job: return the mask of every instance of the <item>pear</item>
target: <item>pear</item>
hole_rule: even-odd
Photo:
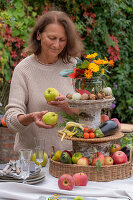
[[[41,164],[42,167],[45,167],[48,161],[48,155],[44,152],[43,162]],[[36,165],[39,165],[39,162],[36,161],[36,154],[35,152],[32,156],[32,161],[34,161]]]

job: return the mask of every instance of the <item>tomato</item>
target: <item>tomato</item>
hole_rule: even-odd
[[[3,127],[7,127],[7,125],[6,125],[4,117],[2,117],[1,122],[1,123]]]
[[[83,135],[84,139],[88,139],[89,137],[89,133],[87,132],[86,131]]]
[[[88,132],[89,128],[90,127],[84,127],[84,132]]]
[[[92,127],[90,130],[90,132],[94,132],[95,131]]]
[[[89,135],[89,136],[92,140],[95,136],[94,132],[90,132]]]

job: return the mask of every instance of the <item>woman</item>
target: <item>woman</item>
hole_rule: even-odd
[[[73,93],[72,83],[70,79],[59,76],[60,71],[67,68],[71,69],[76,62],[74,58],[76,56],[80,56],[82,50],[82,46],[81,42],[76,33],[74,25],[70,18],[63,12],[57,11],[49,11],[38,20],[31,34],[29,45],[26,51],[31,53],[31,55],[27,57],[18,64],[15,69],[13,75],[11,85],[8,105],[6,107],[5,120],[7,125],[10,130],[16,133],[15,141],[14,150],[17,151],[21,148],[34,148],[34,137],[41,134],[45,137],[45,151],[49,154],[49,150],[52,145],[54,145],[56,150],[71,149],[71,142],[69,141],[60,142],[60,138],[58,136],[56,127],[44,124],[42,117],[46,112],[51,111],[55,112],[64,111],[68,113],[73,113],[69,108],[64,96],[68,93]],[[44,91],[48,88],[56,88],[60,92],[60,96],[55,100],[59,101],[46,102],[44,95]],[[60,122],[60,119],[57,121]]]

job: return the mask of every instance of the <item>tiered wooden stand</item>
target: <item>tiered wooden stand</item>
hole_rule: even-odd
[[[68,103],[71,108],[78,108],[79,110],[79,123],[84,124],[89,127],[92,128],[96,129],[100,124],[101,122],[101,110],[105,108],[110,108],[115,98],[110,98],[112,99],[91,100],[75,100],[67,99]],[[98,149],[97,150],[103,153],[105,154],[103,155],[108,155],[110,146],[110,142],[114,140],[117,140],[124,136],[124,134],[120,132],[117,132],[115,135],[107,137],[102,138],[88,139],[77,138],[75,137],[71,138],[65,137],[65,139],[70,139],[72,140],[73,148],[74,152],[81,152],[83,156],[88,157],[88,155],[90,156],[93,152],[93,148],[94,146]]]
[[[53,161],[50,157],[50,166],[49,170],[50,174],[56,177],[60,177],[63,174],[67,173],[72,175],[78,172],[83,172],[87,174],[88,176],[88,180],[91,181],[110,181],[118,179],[122,179],[127,178],[131,176],[132,168],[131,164],[132,162],[132,151],[128,162],[127,163],[118,165],[102,166],[100,172],[98,172],[96,167],[94,166],[84,166],[73,164],[62,164],[64,163]],[[98,100],[67,100],[70,107],[73,108],[78,108],[79,110],[79,123],[84,124],[89,127],[96,129],[100,124],[101,122],[101,111],[103,108],[107,108],[111,107],[112,103],[114,100],[114,98],[110,99]],[[114,135],[107,137],[90,139],[86,139],[74,137],[71,138],[67,136],[63,139],[72,140],[73,148],[74,153],[78,152],[82,153],[83,156],[88,157],[93,153],[93,149],[94,145],[97,149],[97,150],[101,152],[105,155],[109,155],[110,142],[119,139],[124,136],[124,133],[122,133],[118,131]],[[59,134],[59,138],[63,136]]]

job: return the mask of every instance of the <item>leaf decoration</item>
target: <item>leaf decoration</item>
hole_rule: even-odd
[[[98,159],[96,163],[96,168],[98,172],[101,170],[101,163]]]
[[[64,127],[65,127],[67,122],[71,121],[79,123],[79,118],[78,114],[74,113],[70,115],[64,112],[58,112],[58,114],[62,116],[65,120],[61,123],[57,124],[57,128]]]

